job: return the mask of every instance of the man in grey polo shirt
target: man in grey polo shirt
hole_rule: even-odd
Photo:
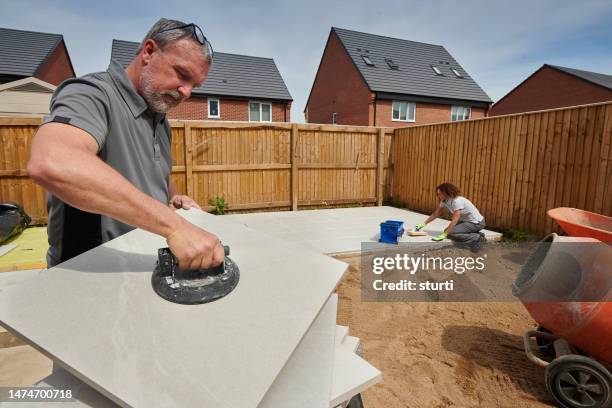
[[[138,227],[163,236],[182,267],[203,268],[221,263],[224,256],[223,248],[216,236],[190,223],[175,213],[174,208],[198,207],[190,197],[178,195],[170,180],[171,164],[171,131],[165,113],[190,96],[192,89],[205,81],[212,59],[212,49],[198,26],[161,18],[151,29],[143,41],[135,58],[125,70],[113,60],[107,70],[63,82],[55,92],[51,102],[51,112],[36,133],[32,146],[28,169],[29,176],[49,192],[47,205],[49,214],[48,233],[50,247],[47,256],[48,267],[53,266]]]

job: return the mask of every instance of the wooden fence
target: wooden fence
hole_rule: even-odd
[[[192,196],[203,208],[211,208],[208,201],[215,197],[222,197],[228,202],[230,211],[264,209],[293,209],[358,204],[381,204],[385,193],[389,191],[391,172],[389,166],[392,129],[385,128],[281,124],[260,124],[217,122],[171,121],[173,137],[173,159],[172,178],[180,192]],[[15,201],[23,204],[36,222],[46,222],[45,193],[27,177],[26,166],[32,139],[41,119],[0,119],[0,201]]]
[[[551,208],[565,206],[580,208],[612,216],[612,102],[569,108],[399,129],[295,124],[259,124],[216,122],[172,121],[173,145],[172,178],[180,191],[193,197],[200,205],[209,208],[209,200],[218,196],[228,201],[230,211],[269,209],[292,209],[353,204],[382,204],[383,198],[392,196],[412,209],[430,213],[435,207],[435,186],[444,181],[456,183],[484,214],[490,227],[520,229],[542,234],[555,230],[545,211]],[[28,178],[25,169],[32,138],[40,120],[26,118],[0,119],[0,200],[21,202],[38,223],[46,220],[44,191]]]
[[[425,212],[431,212],[436,206],[435,186],[445,181],[456,183],[467,197],[474,202],[484,215],[489,226],[510,229],[520,229],[542,234],[556,230],[546,213],[548,209],[562,206],[579,208],[612,216],[612,103],[607,103],[449,123],[402,128],[396,131],[392,148],[393,164],[392,196],[406,203],[409,208]]]
[[[26,168],[33,136],[42,119],[36,118],[0,118],[0,202],[13,201],[22,204],[27,212],[32,218],[34,224],[46,222],[46,202],[44,190],[33,182],[27,175]]]

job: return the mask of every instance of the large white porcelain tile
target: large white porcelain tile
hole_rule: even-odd
[[[17,247],[17,244],[6,244],[4,245],[0,245],[0,256],[7,254],[9,252]]]
[[[360,339],[356,337],[352,336],[346,336],[340,347],[351,352],[356,353],[359,347],[360,343]]]
[[[43,401],[27,402],[28,408],[116,408],[121,407],[109,399],[59,366],[54,364],[52,374],[41,381],[32,386],[36,388],[49,388],[65,392],[70,389],[71,394],[71,398],[64,400]],[[27,403],[21,402],[0,402],[0,408],[24,408]]]
[[[197,210],[180,211],[184,217],[218,235],[224,243],[231,245],[231,256],[240,268],[241,278],[237,288],[223,299],[204,305],[188,306],[171,303],[157,296],[151,288],[150,280],[158,248],[165,246],[163,238],[142,230],[135,230],[47,271],[23,284],[15,284],[0,291],[0,324],[22,336],[52,357],[56,362],[109,398],[124,406],[183,406],[254,407],[259,404],[334,289],[346,268],[346,264],[233,222],[229,218],[212,216]]]
[[[347,337],[349,332],[349,328],[346,326],[337,325],[336,328],[335,340],[335,344],[336,346],[342,343],[346,337]]]
[[[4,289],[8,287],[19,283],[37,277],[45,270],[41,269],[32,269],[30,270],[25,270],[6,272],[0,272],[0,292]]]
[[[284,240],[292,241],[296,240],[326,254],[352,253],[360,251],[363,242],[377,242],[379,238],[380,223],[390,219],[404,221],[404,228],[409,229],[426,219],[428,215],[393,207],[381,206],[379,207],[362,207],[331,209],[258,213],[233,214],[224,216],[236,221],[275,235]],[[426,227],[427,236],[412,237],[404,236],[400,238],[400,242],[423,243],[432,243],[431,238],[441,233],[448,224],[447,220],[437,219]],[[500,240],[502,234],[483,229],[486,238],[490,241]],[[283,229],[279,229],[275,223],[269,223],[271,214],[275,220],[282,220]]]
[[[289,406],[293,408],[325,408],[329,406],[332,384],[332,371],[334,360],[334,341],[336,326],[337,295],[333,294],[281,372],[264,398],[258,408],[275,408]]]
[[[332,294],[281,372],[260,404],[258,408],[268,407],[273,408],[284,406],[312,408],[329,406],[332,383],[332,370],[334,362],[334,336],[337,328],[335,324],[337,304],[337,294]],[[74,401],[55,402],[51,403],[45,402],[29,404],[36,407],[47,408],[113,408],[119,406],[101,394],[60,367],[56,365],[51,375],[34,386],[37,387],[51,387],[58,390],[71,390]],[[0,407],[13,408],[24,407],[19,403],[0,403]]]
[[[335,407],[345,401],[360,393],[378,382],[382,379],[381,372],[349,349],[341,346],[336,346],[334,361],[332,388],[332,394],[330,407]]]

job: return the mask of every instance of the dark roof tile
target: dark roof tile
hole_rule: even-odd
[[[194,89],[193,94],[217,96],[233,96],[277,100],[293,100],[273,59],[225,53],[215,52],[213,62],[208,76],[203,85]],[[126,68],[135,56],[139,43],[120,40],[113,40],[111,58],[118,61]]]
[[[448,52],[443,46],[399,39],[333,27],[332,31],[336,33],[353,61],[361,73],[371,91],[377,92],[413,95],[483,102],[492,102],[488,96],[471,77]],[[389,68],[384,59],[391,59],[398,66],[397,70]],[[361,55],[366,55],[371,59],[375,66],[368,66],[362,59]],[[444,75],[436,75],[430,65],[437,65]],[[450,69],[454,68],[464,77],[458,78]]]
[[[576,69],[553,65],[545,64],[553,68],[575,76],[590,82],[612,90],[612,75],[605,74],[582,70]]]
[[[0,75],[29,77],[34,76],[40,67],[45,61],[48,56],[60,43],[63,39],[63,35],[19,30],[4,28],[0,28]]]

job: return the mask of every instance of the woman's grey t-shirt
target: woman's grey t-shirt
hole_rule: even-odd
[[[456,210],[461,210],[461,213],[459,221],[462,222],[469,222],[477,224],[484,220],[484,218],[473,204],[473,203],[466,198],[461,196],[456,197],[447,199],[440,202],[440,207],[448,209],[453,215]]]
[[[98,144],[98,157],[117,171],[141,191],[164,204],[168,203],[168,182],[172,166],[171,147],[171,130],[165,114],[152,112],[147,103],[136,91],[122,66],[117,61],[112,61],[107,71],[83,76],[65,81],[57,88],[52,99],[50,116],[45,117],[43,123],[56,122],[78,127],[95,139]],[[69,205],[49,193],[47,197],[49,249],[47,255],[47,264],[51,267],[129,231],[134,227],[106,216],[85,212]]]

